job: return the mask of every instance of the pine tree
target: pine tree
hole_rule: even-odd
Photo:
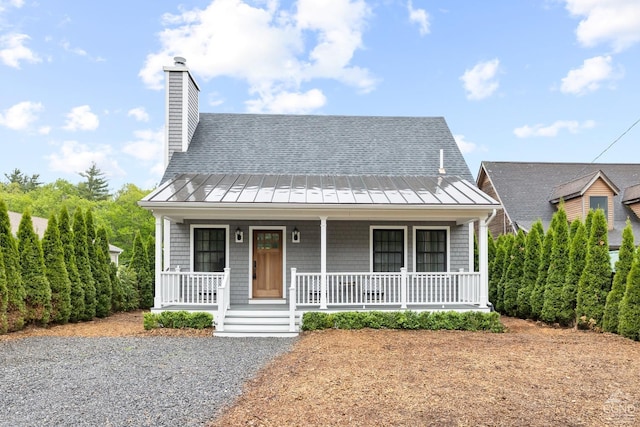
[[[132,257],[130,263],[130,267],[133,268],[137,276],[137,285],[140,304],[140,308],[149,308],[153,306],[153,290],[151,287],[151,280],[150,273],[148,269],[149,264],[145,248],[140,234],[138,231],[134,237]]]
[[[526,237],[525,248],[525,258],[524,262],[521,287],[518,292],[517,299],[517,306],[518,316],[524,319],[531,317],[531,305],[530,301],[536,282],[538,274],[538,269],[541,261],[542,241],[542,236],[544,236],[544,229],[540,220],[534,223]]]
[[[94,223],[94,219],[92,211],[88,209],[85,215],[85,225],[87,232],[87,250],[91,272],[96,290],[96,317],[102,318],[108,316],[111,310],[111,284],[107,273],[104,268],[103,261],[104,254],[98,254],[96,242],[96,231]]]
[[[110,267],[111,261],[109,255],[109,247],[106,230],[102,227],[96,232],[95,247],[97,266],[97,274],[93,274],[97,284],[101,282],[100,291],[98,294],[97,311],[97,317],[106,316],[110,314],[112,310],[112,303],[113,289],[110,274]]]
[[[26,322],[42,325],[48,324],[50,320],[51,308],[51,289],[45,273],[44,258],[41,245],[38,237],[34,230],[30,212],[28,209],[23,212],[17,235],[18,239],[18,248],[20,256],[20,262],[21,274],[25,284],[26,297],[25,301],[26,309]]]
[[[640,246],[635,254],[631,269],[627,278],[625,292],[619,308],[619,313],[618,334],[634,340],[640,340]]]
[[[601,328],[605,302],[611,282],[611,270],[608,240],[607,220],[602,209],[597,209],[593,216],[590,236],[587,247],[586,263],[578,287],[576,313],[579,328]]]
[[[95,284],[91,270],[88,252],[87,237],[87,230],[85,220],[80,208],[77,208],[73,217],[73,231],[75,256],[80,280],[82,284],[84,292],[84,303],[85,307],[82,320],[92,320],[96,315],[96,289]]]
[[[503,272],[504,260],[507,255],[506,252],[505,242],[506,236],[501,234],[496,241],[496,250],[494,259],[491,266],[491,270],[489,272],[489,284],[488,282],[489,290],[489,299],[495,309],[497,309],[498,285],[502,277]]]
[[[572,235],[571,244],[569,252],[569,269],[562,290],[562,308],[559,321],[562,325],[569,326],[575,323],[576,317],[576,305],[578,285],[581,276],[585,266],[587,242],[585,226],[579,218],[572,222]]]
[[[498,282],[497,288],[496,303],[496,311],[504,314],[504,290],[506,277],[506,273],[511,261],[510,257],[511,253],[511,250],[515,240],[515,236],[512,234],[506,234],[503,242],[505,253],[502,262],[501,272],[501,276]]]
[[[17,241],[12,234],[10,222],[6,205],[4,201],[0,199],[0,250],[2,251],[5,268],[7,292],[8,292],[7,309],[8,331],[16,331],[20,330],[24,327],[26,310],[25,302],[26,294],[20,271],[20,265]]]
[[[525,255],[525,243],[526,237],[523,230],[519,229],[511,248],[510,257],[510,262],[506,272],[503,299],[503,308],[506,315],[513,316],[517,316],[517,296],[522,284],[522,280]]]
[[[106,200],[109,196],[108,185],[108,181],[104,178],[105,174],[98,168],[95,163],[92,163],[91,167],[83,173],[78,173],[87,180],[78,184],[78,189],[81,196],[82,197],[92,201]]]
[[[546,322],[551,323],[559,322],[562,309],[562,292],[569,266],[569,230],[567,218],[563,202],[561,202],[559,207],[554,216],[557,220],[552,222],[554,229],[554,239],[552,250],[551,257],[544,294],[544,299],[541,314],[541,319]]]
[[[44,256],[45,273],[51,289],[51,322],[56,323],[64,324],[68,322],[71,312],[71,284],[64,260],[64,251],[60,238],[58,225],[55,215],[51,215],[42,241],[42,245]]]
[[[608,294],[606,300],[603,318],[603,331],[616,333],[618,329],[618,316],[620,303],[626,290],[627,277],[631,269],[635,253],[634,238],[632,227],[630,220],[628,219],[622,234],[622,242],[620,247],[618,260],[615,265],[615,273],[612,288]]]
[[[7,285],[4,262],[2,252],[0,249],[0,334],[6,333],[8,329],[7,313],[8,299],[8,292]]]
[[[540,319],[544,302],[544,294],[546,287],[547,277],[550,264],[554,238],[554,230],[550,227],[547,231],[542,241],[542,247],[536,282],[530,297],[531,315],[532,319]]]
[[[74,322],[78,322],[84,318],[85,306],[85,301],[84,288],[79,275],[76,261],[74,243],[74,238],[69,215],[67,208],[63,207],[60,212],[58,224],[61,243],[63,249],[65,264],[70,282],[70,296],[71,308],[69,321]]]

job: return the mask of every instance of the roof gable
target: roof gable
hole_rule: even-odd
[[[569,200],[573,198],[583,196],[588,189],[600,178],[612,191],[614,195],[618,194],[619,190],[615,184],[600,170],[597,171],[591,173],[554,187],[549,201],[554,204],[559,202],[560,199]]]
[[[263,174],[350,175],[409,175],[438,176],[440,162],[440,150],[443,150],[443,163],[447,175],[459,176],[473,182],[471,173],[443,117],[387,117],[242,114],[221,114],[201,113],[199,123],[187,151],[174,153],[164,174],[162,183],[182,173],[199,174]]]
[[[636,203],[640,201],[640,184],[636,184],[638,185],[631,186],[624,189],[624,193],[622,199],[622,204],[631,204]]]

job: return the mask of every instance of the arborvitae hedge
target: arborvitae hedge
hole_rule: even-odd
[[[8,331],[15,331],[20,330],[24,327],[26,310],[25,305],[25,299],[26,295],[20,271],[20,263],[17,242],[12,233],[7,207],[4,201],[0,199],[0,250],[2,251],[5,268],[8,295],[7,308]]]
[[[503,309],[504,313],[510,316],[517,316],[517,298],[520,287],[521,288],[524,264],[525,252],[525,242],[526,238],[523,230],[519,230],[512,245],[509,258],[509,264],[505,275],[503,299]]]
[[[100,260],[102,273],[105,277],[104,280],[107,285],[105,288],[107,292],[102,296],[108,306],[108,312],[116,311],[113,306],[113,302],[114,284],[111,277],[111,259],[109,253],[109,244],[106,229],[103,227],[99,227],[96,233],[96,241],[95,239],[96,252],[99,252],[98,256]]]
[[[85,301],[84,288],[80,279],[75,257],[74,238],[69,215],[67,208],[63,207],[59,215],[58,225],[60,234],[60,238],[63,249],[66,269],[68,274],[71,286],[70,296],[71,306],[69,321],[74,322],[78,322],[84,318],[85,306]]]
[[[505,237],[502,243],[504,247],[505,254],[502,260],[501,276],[497,286],[496,307],[496,311],[503,313],[504,311],[504,292],[506,276],[507,271],[511,261],[510,257],[512,247],[515,241],[515,237],[512,233],[504,236]]]
[[[104,264],[104,257],[108,255],[108,247],[106,253],[99,253],[100,247],[96,241],[96,232],[92,210],[87,210],[85,217],[85,224],[87,231],[87,251],[92,275],[96,289],[96,317],[102,318],[108,316],[111,311],[111,298],[112,290],[109,276]]]
[[[7,310],[8,294],[3,256],[0,249],[0,334],[6,333],[8,328],[7,317]]]
[[[578,284],[584,268],[586,255],[587,240],[585,227],[581,220],[577,219],[572,222],[571,229],[571,244],[569,252],[569,267],[562,290],[562,308],[559,320],[561,324],[566,326],[574,324],[576,317],[575,308],[576,310],[576,304]]]
[[[19,244],[21,275],[25,284],[26,297],[25,299],[26,311],[25,322],[43,325],[48,324],[50,320],[51,304],[51,289],[45,273],[44,259],[39,239],[34,230],[30,212],[27,208],[22,216],[17,235]]]
[[[542,244],[542,238],[544,232],[541,220],[534,223],[526,237],[525,246],[525,258],[523,268],[521,288],[519,289],[517,299],[517,313],[520,318],[528,318],[531,314],[531,306],[530,301],[537,278],[538,274],[538,270],[541,258]]]
[[[51,215],[42,241],[42,245],[44,256],[44,261],[46,276],[51,289],[51,322],[63,324],[68,322],[71,312],[71,285],[65,263],[64,258],[64,251],[60,238],[58,225],[55,215]]]
[[[622,234],[622,242],[619,250],[618,259],[615,265],[615,273],[612,288],[608,294],[606,300],[603,318],[603,330],[609,332],[617,332],[618,328],[618,316],[620,303],[626,290],[627,278],[632,266],[635,251],[634,242],[634,237],[631,223],[628,219]]]
[[[620,335],[636,340],[640,340],[640,246],[635,254],[631,269],[627,278],[625,293],[623,298],[620,304],[619,313],[618,331]]]
[[[494,308],[497,306],[498,285],[501,279],[503,272],[504,260],[507,254],[506,254],[504,242],[507,236],[503,235],[500,235],[496,241],[496,250],[494,259],[491,265],[491,269],[489,271],[489,281],[488,285],[489,301],[493,304]]]
[[[133,253],[130,262],[130,267],[136,271],[138,283],[138,291],[140,302],[140,308],[149,308],[153,306],[153,294],[151,274],[148,269],[149,264],[144,244],[139,231],[134,238],[133,247]]]
[[[83,284],[85,308],[82,319],[85,320],[90,320],[96,316],[96,289],[95,284],[91,270],[88,254],[87,241],[87,232],[84,217],[80,208],[77,208],[73,217],[73,224],[74,248],[76,260],[80,281]]]
[[[151,299],[155,293],[155,238],[151,235],[147,240],[145,247],[145,249],[148,261],[148,270],[151,280]],[[152,303],[153,306],[153,300]]]
[[[601,328],[605,302],[611,283],[611,271],[608,241],[608,226],[603,210],[597,209],[593,215],[590,237],[588,241],[586,263],[580,280],[578,289],[576,313],[578,326],[582,328]]]
[[[538,269],[538,274],[536,279],[536,283],[530,297],[531,315],[532,319],[539,319],[541,316],[544,303],[544,295],[546,288],[547,277],[550,264],[554,238],[554,230],[550,227],[543,238],[540,262]]]
[[[555,221],[551,221],[554,228],[554,238],[546,285],[544,293],[544,300],[540,318],[544,321],[550,323],[559,322],[562,308],[562,291],[565,281],[569,265],[569,231],[568,224],[563,202],[561,202],[559,207],[554,215]]]
[[[118,276],[123,292],[123,310],[128,311],[138,309],[140,304],[139,299],[139,294],[137,288],[137,280],[138,282],[136,271],[132,268],[127,267],[119,269]]]

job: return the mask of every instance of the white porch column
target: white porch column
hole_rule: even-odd
[[[161,280],[161,273],[163,269],[163,219],[161,215],[154,214],[155,220],[155,279],[154,302],[154,308],[160,308],[162,301],[161,291],[162,287]]]
[[[479,221],[478,242],[480,282],[480,307],[485,309],[488,305],[488,232],[486,220],[480,217]]]
[[[171,264],[170,259],[171,254],[170,241],[170,235],[171,220],[164,218],[164,229],[163,233],[166,238],[166,242],[164,242],[162,247],[164,252],[164,265],[168,270]]]
[[[469,240],[469,263],[468,272],[473,272],[475,271],[474,260],[475,255],[474,252],[474,223],[473,221],[468,224]]]
[[[320,225],[321,229],[321,282],[320,309],[327,309],[327,281],[326,272],[327,248],[326,223],[327,217],[320,217],[321,223]]]

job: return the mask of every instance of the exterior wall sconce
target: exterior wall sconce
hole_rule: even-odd
[[[243,241],[243,234],[242,230],[238,227],[235,231],[235,242],[238,243],[242,243]]]
[[[296,228],[298,227],[294,227],[294,228],[291,235],[291,239],[292,243],[299,243],[300,241],[300,231]]]

